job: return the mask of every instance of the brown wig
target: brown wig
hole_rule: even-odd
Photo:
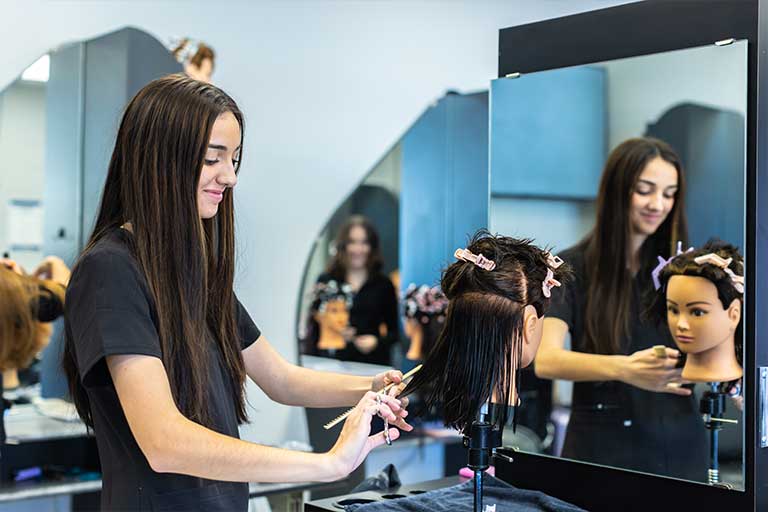
[[[190,63],[199,69],[205,59],[210,59],[213,69],[215,62],[215,53],[212,48],[204,43],[198,42],[196,46],[193,41],[188,38],[184,38],[176,45],[172,51],[172,55],[183,64]]]
[[[370,250],[366,264],[369,276],[380,273],[383,265],[383,258],[381,252],[379,237],[378,233],[372,223],[365,217],[361,215],[352,215],[340,229],[334,242],[335,253],[326,270],[327,273],[334,279],[340,282],[345,282],[348,262],[347,257],[346,248],[349,242],[349,238],[352,228],[358,226],[363,228],[366,234],[367,243],[369,244]]]
[[[127,106],[119,128],[94,230],[83,254],[87,254],[101,239],[128,222],[132,225],[129,247],[146,280],[155,305],[163,365],[167,371],[173,396],[180,411],[189,419],[211,427],[206,368],[210,365],[208,347],[211,342],[218,344],[234,393],[232,398],[239,422],[246,421],[244,390],[245,373],[236,326],[233,281],[235,257],[233,199],[231,188],[225,191],[217,215],[210,219],[200,219],[197,202],[197,187],[213,125],[220,115],[230,111],[240,125],[242,149],[243,116],[233,99],[217,87],[176,74],[153,81],[140,90]],[[73,399],[80,415],[88,426],[93,426],[90,406],[77,369],[72,339],[66,341],[64,365]]]
[[[685,182],[681,160],[671,147],[663,141],[652,138],[634,138],[626,141],[615,148],[608,157],[601,179],[596,207],[597,218],[594,229],[580,244],[585,250],[586,272],[589,284],[587,291],[584,340],[587,351],[597,354],[621,354],[620,341],[629,335],[629,315],[632,293],[632,275],[627,266],[631,224],[629,212],[635,188],[640,175],[648,163],[658,156],[676,168],[678,176],[678,187],[673,207],[660,227],[645,240],[640,249],[638,274],[642,290],[650,288],[650,275],[658,254],[669,258],[677,241],[687,242],[687,228],[684,210]]]
[[[41,287],[45,288],[45,282],[29,276],[22,276],[4,267],[0,266],[0,334],[0,370],[26,368],[45,345],[50,332],[46,325],[38,322],[38,313],[39,301],[43,293]],[[58,299],[63,302],[63,288],[57,285],[50,287],[49,293],[55,293]]]
[[[672,276],[689,276],[705,278],[714,284],[717,290],[719,299],[724,309],[728,309],[735,298],[743,303],[743,294],[734,285],[730,275],[717,266],[707,263],[700,264],[695,262],[695,258],[713,253],[725,259],[733,258],[728,268],[737,276],[744,276],[744,267],[743,258],[736,247],[720,240],[711,239],[699,249],[683,253],[671,259],[658,274],[660,287],[655,296],[650,309],[651,314],[658,322],[666,325],[667,311],[666,293],[668,282]],[[743,322],[739,322],[734,336],[736,355],[739,365],[743,366]]]
[[[476,255],[482,255],[496,264],[495,270],[487,271],[471,262],[457,261],[442,271],[441,288],[449,300],[444,326],[435,345],[426,358],[421,369],[405,389],[404,394],[420,392],[428,409],[443,403],[445,425],[467,432],[483,404],[494,396],[501,413],[491,420],[496,427],[506,424],[512,391],[519,388],[522,359],[524,310],[527,305],[534,306],[539,317],[545,315],[550,299],[544,296],[542,284],[547,277],[549,266],[546,252],[532,244],[530,240],[522,240],[491,234],[484,229],[474,235],[467,249]],[[556,280],[565,281],[568,276],[568,266],[564,264],[554,271]]]

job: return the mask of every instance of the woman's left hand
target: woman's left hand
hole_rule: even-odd
[[[355,346],[358,350],[364,354],[368,354],[377,348],[378,342],[377,338],[373,335],[360,335],[355,337],[353,342]]]

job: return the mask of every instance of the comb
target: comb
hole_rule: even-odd
[[[344,420],[353,412],[354,408],[353,407],[334,419],[328,423],[324,425],[324,429],[329,430]],[[404,375],[401,382],[405,382],[406,380],[410,378],[421,369],[422,365],[418,365],[410,371]],[[384,394],[388,392],[396,383],[391,383],[378,392],[378,394]]]

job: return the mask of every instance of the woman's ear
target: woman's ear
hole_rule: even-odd
[[[728,307],[727,312],[728,316],[731,326],[734,331],[738,325],[741,319],[741,301],[737,298],[735,298]]]

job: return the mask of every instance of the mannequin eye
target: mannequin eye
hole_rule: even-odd
[[[671,305],[668,305],[667,308],[667,312],[675,315],[678,314],[678,311],[676,307]]]
[[[702,309],[698,308],[693,308],[695,309],[691,310],[691,314],[695,317],[700,317],[706,315],[708,312]]]

